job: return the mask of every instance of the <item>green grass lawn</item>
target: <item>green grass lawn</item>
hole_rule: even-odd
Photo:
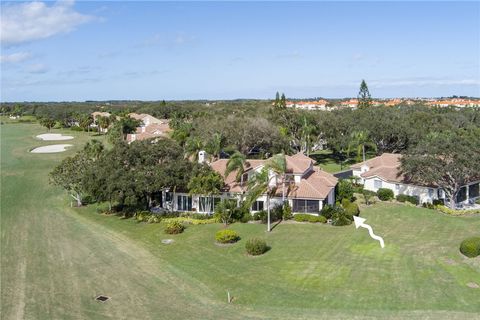
[[[361,162],[356,160],[356,155],[352,153],[348,159],[345,153],[343,156],[343,158],[338,155],[334,154],[331,150],[320,150],[311,153],[310,157],[315,160],[317,165],[321,167],[325,171],[331,173],[335,173],[341,171],[349,169],[349,166],[358,162]],[[377,155],[373,152],[366,152],[366,158],[369,159],[374,157]]]
[[[327,225],[282,223],[267,235],[264,225],[248,224],[235,224],[230,227],[239,232],[242,238],[239,243],[226,247],[214,245],[214,234],[222,225],[189,226],[182,235],[166,236],[161,224],[139,224],[132,220],[97,214],[95,205],[83,208],[70,208],[66,193],[48,184],[48,172],[65,156],[71,155],[92,137],[84,133],[57,130],[77,137],[67,142],[75,145],[72,149],[60,154],[32,154],[27,151],[34,147],[56,143],[34,140],[35,135],[47,131],[35,124],[8,124],[1,125],[1,319],[267,319],[276,318],[325,319],[369,319],[373,318],[406,319],[477,319],[480,312],[480,289],[467,287],[470,282],[480,284],[480,258],[466,259],[457,250],[462,239],[480,233],[480,216],[452,217],[430,210],[399,205],[380,203],[363,210],[361,214],[385,241],[384,249],[368,236],[367,230],[353,226],[333,227]],[[264,255],[254,258],[245,255],[244,246],[246,240],[253,236],[265,238],[272,249]],[[111,296],[111,300],[105,303],[95,302],[93,298],[99,294]],[[233,304],[226,304],[226,290],[234,296]],[[164,238],[173,238],[175,242],[169,245],[160,244]]]

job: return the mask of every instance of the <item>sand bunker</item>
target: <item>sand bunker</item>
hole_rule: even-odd
[[[64,136],[61,134],[52,134],[48,133],[50,134],[42,134],[35,136],[39,139],[46,141],[57,141],[66,140],[70,140],[74,138],[73,136]]]
[[[67,151],[65,150],[67,149],[65,148],[73,146],[70,144],[59,144],[55,145],[51,145],[39,147],[32,150],[29,152],[36,153],[55,153]]]

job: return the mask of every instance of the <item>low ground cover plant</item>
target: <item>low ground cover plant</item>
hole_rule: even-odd
[[[462,241],[461,245],[460,246],[460,252],[464,255],[470,258],[474,258],[475,257],[480,256],[480,237],[471,237]]]
[[[294,220],[298,222],[302,222],[321,223],[326,223],[327,220],[326,217],[322,216],[323,215],[316,216],[318,215],[304,214],[295,214],[294,216]]]
[[[239,235],[236,231],[228,229],[218,231],[215,235],[215,240],[219,243],[225,244],[230,243],[234,243],[241,239]]]
[[[248,254],[254,256],[260,255],[264,253],[269,249],[267,245],[265,240],[258,238],[253,238],[248,240],[247,241],[245,247]]]
[[[183,232],[185,228],[185,227],[181,222],[177,221],[171,221],[167,223],[165,227],[165,233],[170,234],[178,234]]]

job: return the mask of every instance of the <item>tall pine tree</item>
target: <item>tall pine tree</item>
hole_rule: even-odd
[[[280,105],[282,108],[286,108],[286,98],[284,93],[282,93],[280,101]]]
[[[372,105],[372,101],[367,84],[366,84],[365,80],[362,79],[359,92],[357,98],[358,96],[358,107],[361,108],[366,108],[371,106]]]

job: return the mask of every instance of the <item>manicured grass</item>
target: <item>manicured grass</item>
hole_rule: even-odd
[[[358,162],[355,158],[356,157],[353,153],[348,160],[345,153],[342,157],[333,153],[331,150],[319,150],[321,151],[316,151],[310,154],[310,157],[316,161],[319,166],[325,171],[330,173],[334,173],[345,170],[349,169],[349,166]],[[367,160],[376,156],[375,153],[367,152],[366,156]]]
[[[480,284],[480,258],[468,259],[459,254],[458,246],[464,238],[480,234],[480,216],[452,217],[429,210],[400,205],[379,203],[361,212],[377,234],[384,238],[386,247],[382,250],[363,228],[356,230],[354,226],[332,227],[327,225],[281,223],[270,233],[265,233],[265,225],[235,224],[229,227],[240,234],[241,240],[233,245],[219,246],[215,244],[214,233],[224,227],[220,224],[188,226],[184,233],[177,235],[165,235],[161,224],[139,224],[133,220],[96,214],[96,206],[70,209],[66,192],[48,185],[47,173],[64,157],[73,154],[89,138],[85,133],[67,132],[77,137],[69,142],[76,146],[64,153],[44,155],[27,152],[33,147],[50,143],[35,140],[33,136],[46,131],[35,124],[7,124],[1,126],[1,187],[1,306],[1,319],[105,319],[251,319],[255,318],[354,319],[376,318],[403,319],[476,319],[480,311],[480,290],[466,286],[473,282]],[[245,241],[251,237],[265,238],[271,250],[258,258],[245,255]],[[107,303],[99,303],[92,300],[98,293],[113,297]],[[174,243],[165,246],[160,240],[174,238]],[[234,298],[231,304],[226,303],[228,289]]]

